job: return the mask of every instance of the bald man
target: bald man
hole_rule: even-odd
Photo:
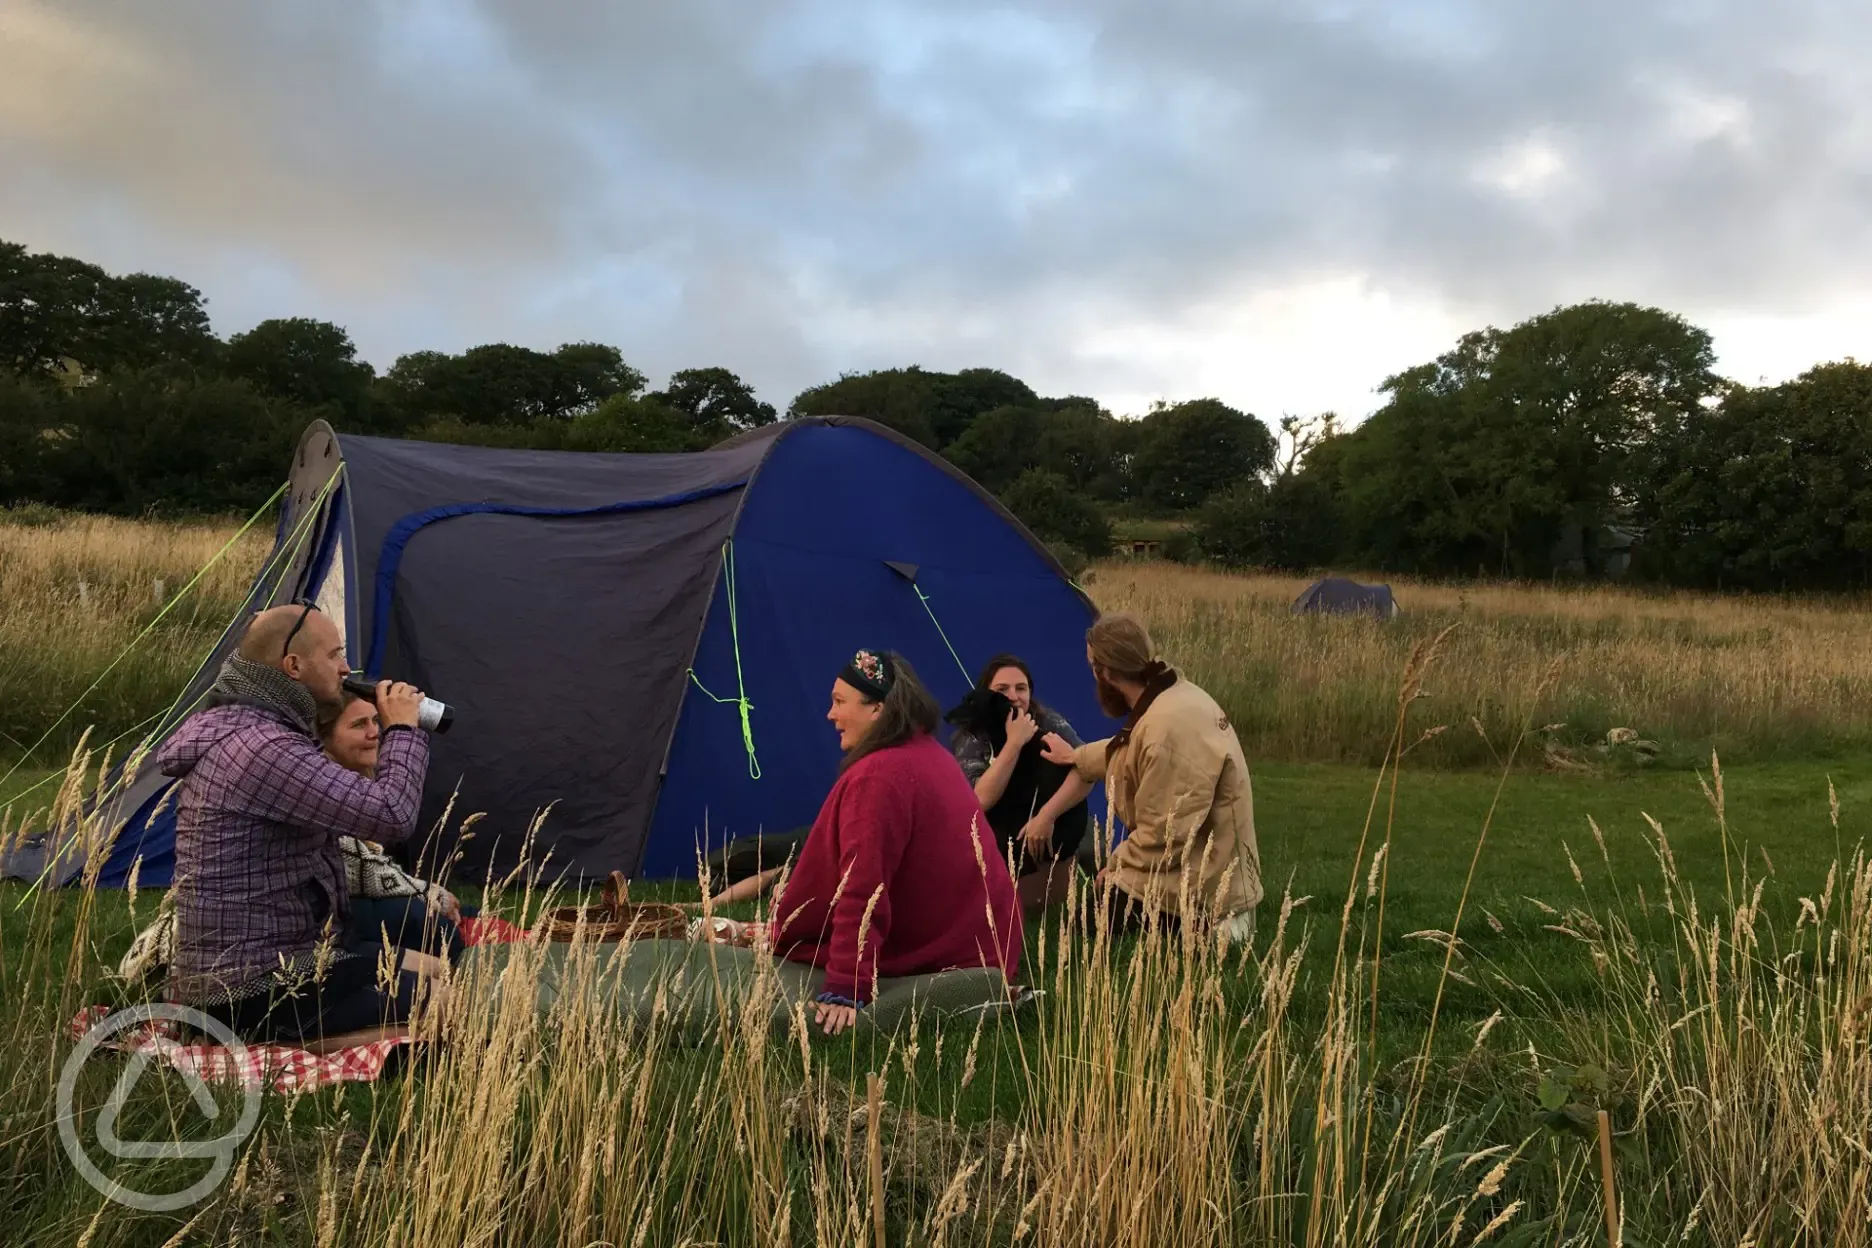
[[[393,952],[398,969],[390,983],[378,983],[379,950],[346,942],[349,900],[338,838],[345,835],[386,843],[405,840],[415,829],[428,759],[428,741],[417,728],[421,691],[386,680],[376,687],[383,742],[374,778],[357,775],[325,756],[316,737],[320,715],[341,708],[347,655],[339,629],[312,605],[293,605],[258,613],[218,675],[204,709],[187,719],[159,750],[157,764],[176,786],[176,944],[168,995],[219,1019],[244,1038],[323,1050],[406,1031],[441,964],[436,959]]]

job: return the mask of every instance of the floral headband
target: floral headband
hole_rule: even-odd
[[[840,679],[874,701],[882,701],[888,696],[895,684],[897,676],[896,667],[887,654],[870,650],[860,649],[840,673]]]

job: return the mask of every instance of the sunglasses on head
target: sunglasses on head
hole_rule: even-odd
[[[288,633],[282,646],[281,656],[282,660],[289,654],[291,645],[296,636],[302,628],[309,614],[319,609],[316,602],[304,598],[295,600],[294,605],[301,605],[303,609],[292,630]]]

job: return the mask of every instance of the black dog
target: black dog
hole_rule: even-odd
[[[1015,847],[1020,875],[1041,865],[1030,858],[1018,837],[1029,820],[1053,797],[1072,770],[1044,759],[1044,733],[1037,734],[1021,751],[1002,796],[987,816],[1005,853],[1010,846]],[[947,723],[988,742],[997,756],[1006,748],[1008,720],[1014,705],[999,692],[976,688],[945,716]],[[1084,801],[1058,816],[1053,832],[1054,860],[1070,860],[1085,836],[1090,816]]]

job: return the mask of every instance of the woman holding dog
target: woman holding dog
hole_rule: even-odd
[[[1029,838],[1022,838],[1033,817],[1057,791],[1071,769],[1044,759],[1041,748],[1053,737],[1076,749],[1083,743],[1068,720],[1038,700],[1030,666],[1018,656],[1003,653],[989,661],[968,697],[946,717],[955,728],[950,747],[994,828],[1003,855],[1016,859],[1023,905],[1035,909],[1063,895],[1072,860],[1084,838],[1090,817],[1082,798]]]

